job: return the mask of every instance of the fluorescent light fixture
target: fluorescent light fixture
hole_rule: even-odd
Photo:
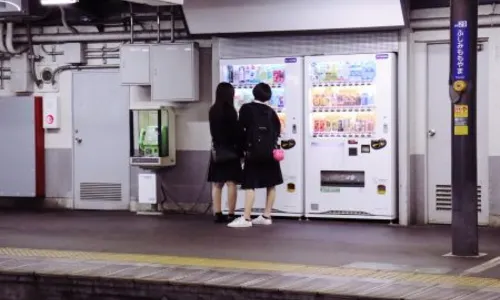
[[[17,11],[21,11],[21,9],[20,5],[15,3],[12,1],[4,0],[0,0],[0,3],[5,3],[3,4],[9,5],[15,7],[15,8]]]
[[[42,5],[64,5],[73,4],[78,2],[78,0],[40,0]]]

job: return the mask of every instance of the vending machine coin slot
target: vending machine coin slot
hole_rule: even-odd
[[[386,193],[386,186],[384,185],[378,185],[377,188],[377,193],[380,195],[385,195]]]
[[[371,149],[370,145],[362,145],[361,148],[361,153],[370,153],[370,149]]]

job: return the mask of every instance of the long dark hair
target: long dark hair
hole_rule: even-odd
[[[219,118],[225,115],[225,114],[229,114],[233,116],[237,116],[236,110],[234,106],[234,98],[235,90],[233,86],[229,83],[225,82],[222,82],[218,84],[216,91],[216,96],[215,103],[211,106],[210,112],[214,117]]]
[[[216,89],[215,101],[214,106],[227,106],[234,107],[234,98],[235,90],[233,86],[229,83],[227,82],[223,82],[219,83]]]

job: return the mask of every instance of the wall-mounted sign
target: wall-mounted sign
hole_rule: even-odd
[[[452,32],[451,41],[452,62],[451,71],[452,82],[455,83],[461,81],[467,82],[470,78],[469,57],[469,49],[470,45],[469,34],[469,28],[467,20],[459,20],[453,24],[451,32]],[[462,87],[459,83],[457,87]]]

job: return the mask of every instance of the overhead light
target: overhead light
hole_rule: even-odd
[[[78,2],[78,0],[40,0],[42,5],[64,5],[73,4]]]

